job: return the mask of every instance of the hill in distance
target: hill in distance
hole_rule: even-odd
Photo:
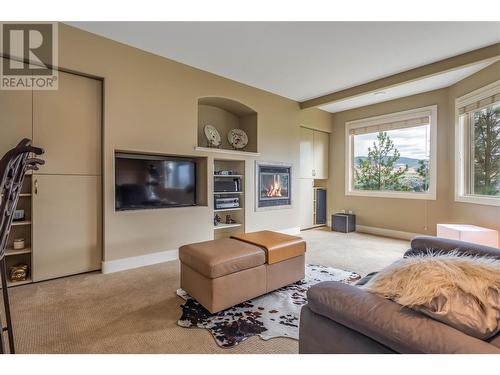
[[[416,169],[420,166],[419,165],[418,163],[420,159],[411,158],[405,157],[400,157],[395,164],[398,165],[405,165],[407,164],[410,169]],[[364,156],[358,156],[356,157],[355,158],[355,164],[358,165],[360,159],[361,160],[365,160],[368,158]]]

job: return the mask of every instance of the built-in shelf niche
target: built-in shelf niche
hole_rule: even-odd
[[[25,175],[18,202],[15,210],[24,210],[24,220],[13,221],[11,229],[5,250],[7,270],[12,266],[23,264],[28,266],[27,280],[15,282],[7,281],[8,287],[27,284],[32,282],[31,276],[32,270],[32,226],[32,174],[30,173]],[[20,238],[24,239],[25,245],[23,249],[14,249],[14,240]]]
[[[245,232],[245,160],[214,159],[214,176],[213,174],[214,186],[216,180],[226,180],[239,179],[241,184],[240,191],[232,192],[219,192],[213,191],[214,200],[213,213],[215,217],[216,213],[223,221],[217,225],[214,225],[214,239],[229,237],[234,234]],[[239,207],[235,208],[215,209],[215,201],[216,197],[238,197],[240,201]],[[225,219],[228,214],[237,223],[225,223]],[[233,173],[229,175],[219,174],[223,171],[232,171]]]
[[[231,99],[218,97],[206,97],[198,99],[198,134],[197,149],[205,151],[233,151],[239,154],[258,154],[258,139],[257,112],[251,108],[237,101]],[[228,134],[230,130],[236,128],[244,130],[248,137],[248,145],[243,149],[235,150],[230,144],[228,140]],[[219,148],[210,147],[204,133],[204,126],[211,125],[217,129],[221,136],[222,142]]]

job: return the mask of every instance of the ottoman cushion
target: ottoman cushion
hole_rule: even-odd
[[[208,278],[213,279],[230,274],[262,265],[266,263],[266,256],[263,250],[257,246],[233,239],[227,238],[214,240],[186,245],[179,248],[179,258],[181,262]]]
[[[250,244],[258,246],[266,251],[267,261],[268,264],[278,263],[292,258],[304,255],[306,248],[306,243],[301,237],[289,235],[272,231],[260,231],[256,232],[236,234],[231,237]]]

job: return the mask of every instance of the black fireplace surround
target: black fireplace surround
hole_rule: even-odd
[[[260,164],[257,167],[258,188],[257,201],[259,208],[268,207],[272,207],[287,206],[291,205],[291,166],[272,165]]]

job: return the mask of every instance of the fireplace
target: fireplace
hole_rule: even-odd
[[[256,209],[288,208],[291,207],[291,165],[289,165],[278,163],[256,162]]]

